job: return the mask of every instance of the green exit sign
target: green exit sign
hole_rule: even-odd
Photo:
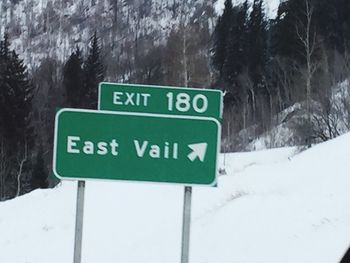
[[[158,114],[181,115],[191,116],[212,117],[218,119],[222,119],[223,103],[222,99],[223,97],[221,90],[207,89],[181,88],[166,86],[139,85],[135,84],[128,84],[106,83],[104,82],[99,84],[99,90],[98,109],[102,110],[126,112],[153,113]]]
[[[175,183],[189,185],[216,185],[217,163],[220,138],[220,124],[215,118],[150,114],[70,109],[62,109],[56,114],[55,127],[53,169],[56,176],[62,179],[101,179],[158,182]]]

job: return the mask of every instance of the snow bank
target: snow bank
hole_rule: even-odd
[[[227,154],[225,162],[226,176],[220,176],[218,188],[195,187],[193,191],[193,209],[190,255],[190,263],[254,263],[258,262],[281,263],[289,262],[308,263],[312,262],[325,263],[337,262],[350,244],[350,179],[349,175],[350,145],[350,133],[333,140],[319,145],[302,153],[297,153],[295,147],[248,153],[237,153]],[[83,262],[167,263],[180,262],[182,206],[183,198],[183,187],[167,185],[109,182],[87,182],[86,205],[84,225]],[[74,232],[76,183],[72,182],[66,182],[52,190],[39,190],[14,200],[0,203],[0,248],[1,262],[12,263],[39,263],[72,262]],[[222,156],[220,165],[225,164]]]

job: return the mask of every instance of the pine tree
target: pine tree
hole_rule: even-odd
[[[63,73],[63,83],[65,90],[67,103],[69,107],[78,108],[82,107],[84,102],[83,83],[83,60],[81,56],[81,52],[78,46],[74,52],[73,52],[64,66]]]
[[[260,121],[264,125],[267,121],[266,116],[270,115],[267,109],[267,104],[269,109],[271,109],[271,94],[266,83],[267,67],[268,58],[267,55],[268,52],[267,47],[268,34],[267,29],[267,23],[263,9],[263,0],[254,0],[248,23],[248,34],[247,39],[248,53],[247,51],[248,76],[251,83],[250,87],[248,89],[248,101],[250,105],[250,116],[254,123]]]
[[[28,76],[27,69],[22,60],[20,59],[15,51],[13,50],[10,58],[9,73],[8,77],[6,80],[10,88],[10,95],[8,98],[11,104],[12,120],[11,131],[9,131],[14,139],[17,143],[22,145],[27,144],[31,147],[33,144],[33,128],[31,125],[31,118],[33,91],[33,86]]]
[[[32,173],[32,180],[31,185],[33,189],[40,188],[48,188],[48,172],[46,167],[45,166],[42,145],[40,145],[39,148],[34,165]]]
[[[2,60],[3,61],[8,59],[10,53],[10,49],[9,36],[7,32],[5,32],[4,37],[5,38],[1,41],[0,42],[0,56]]]
[[[225,6],[224,11],[221,17],[219,17],[215,30],[214,35],[214,40],[212,52],[213,52],[212,61],[214,68],[218,71],[220,80],[223,76],[223,69],[225,61],[228,42],[228,36],[231,29],[232,22],[233,18],[233,8],[231,0],[225,0]]]
[[[222,71],[223,73],[223,78],[225,81],[231,88],[238,85],[237,80],[238,76],[242,73],[244,67],[245,67],[247,59],[246,60],[247,52],[246,44],[247,30],[247,14],[248,6],[247,1],[243,5],[234,7],[232,14],[232,22],[228,36],[228,41],[226,49],[226,57],[225,57]]]
[[[85,101],[84,103],[86,108],[97,109],[97,103],[98,97],[97,99],[98,84],[103,81],[104,75],[104,66],[102,62],[101,55],[101,49],[98,38],[95,32],[91,40],[90,46],[87,59],[84,64],[83,71],[84,69],[84,83]]]
[[[5,33],[4,38],[0,43],[0,109],[1,107],[0,116],[0,136],[4,137],[5,133],[7,133],[6,124],[11,114],[9,111],[10,103],[9,105],[8,99],[10,91],[8,83],[6,82],[6,78],[8,74],[8,68],[9,64],[10,54],[9,48],[10,44],[8,40],[8,35],[9,34]]]
[[[347,0],[336,0],[335,3],[337,16],[338,18],[338,22],[337,24],[339,28],[339,32],[341,30],[343,39],[340,39],[339,42],[338,46],[342,46],[341,45],[340,41],[343,41],[343,49],[340,49],[346,51],[350,50],[350,18],[349,14],[350,10],[350,2]]]
[[[322,36],[326,43],[325,44],[333,49],[337,49],[339,48],[343,49],[343,33],[340,26],[338,25],[339,21],[337,10],[336,6],[338,1],[317,0],[314,4],[314,8],[313,21],[315,22],[317,29],[317,33]]]
[[[11,51],[7,33],[4,38],[0,43],[0,60],[1,70],[0,75],[2,76],[0,86],[0,109],[1,107],[0,120],[1,128],[0,133],[1,147],[7,162],[7,166],[6,175],[2,174],[2,176],[6,176],[7,190],[12,188],[12,193],[7,195],[18,196],[22,191],[23,180],[27,179],[31,164],[30,156],[34,143],[34,138],[33,129],[31,121],[32,111],[31,104],[33,96],[33,86],[29,78],[26,67],[15,51]]]
[[[278,55],[282,57],[286,57],[291,58],[299,62],[303,62],[303,48],[300,41],[297,31],[300,26],[306,23],[305,18],[305,0],[290,0],[281,3],[278,9],[278,13],[277,17],[273,22],[273,52],[275,56]]]
[[[267,50],[267,24],[263,10],[262,6],[263,0],[254,0],[248,24],[248,45],[249,49],[248,58],[249,71],[252,78],[255,84],[261,83],[261,79],[264,74],[265,67],[267,62],[267,58],[266,54]]]
[[[239,41],[239,46],[238,59],[240,62],[241,69],[242,71],[242,67],[246,66],[248,53],[250,52],[247,47],[248,43],[247,44],[248,22],[248,10],[249,6],[248,5],[248,1],[246,0],[240,7],[240,9],[238,13],[237,22],[237,33]]]
[[[346,0],[336,0],[332,1],[322,0],[312,1],[311,3],[314,7],[315,11],[314,16],[315,25],[317,29],[317,33],[322,36],[322,38],[326,45],[330,49],[336,49],[338,52],[343,53],[350,48],[350,19],[349,15],[350,9],[350,2]]]
[[[10,51],[7,37],[6,34],[4,39],[1,43],[0,54],[0,58],[2,67],[1,98],[1,112],[2,134],[6,139],[7,142],[13,146],[9,147],[15,152],[19,146],[25,144],[32,145],[33,141],[33,131],[31,125],[31,103],[33,95],[33,86],[29,78],[26,67],[15,51]]]

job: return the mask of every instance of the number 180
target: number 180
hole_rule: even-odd
[[[192,100],[191,99],[190,95],[186,93],[180,93],[176,95],[175,102],[174,99],[174,95],[171,91],[166,95],[168,99],[168,110],[173,112],[174,106],[177,111],[184,112],[188,112],[191,108],[198,113],[203,113],[207,110],[208,106],[208,101],[207,97],[202,94],[198,94],[194,96]]]

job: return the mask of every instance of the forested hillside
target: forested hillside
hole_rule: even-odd
[[[175,58],[182,59],[183,45],[185,44],[185,55],[192,58],[207,56],[208,41],[215,22],[213,3],[201,0],[192,0],[188,1],[170,0],[163,1],[155,0],[82,0],[76,1],[68,0],[54,1],[32,0],[25,0],[17,1],[7,0],[0,3],[2,32],[7,30],[12,41],[12,47],[22,54],[25,62],[31,68],[37,68],[47,58],[54,59],[62,63],[68,58],[75,46],[79,46],[83,51],[87,51],[87,45],[92,35],[96,32],[103,50],[101,55],[106,66],[106,77],[115,81],[165,82],[179,85],[181,81],[174,77],[179,72],[173,72],[173,76],[159,76],[160,72],[158,64],[162,63],[166,67],[174,68],[175,64],[182,61],[167,61]],[[188,60],[192,61],[193,67],[199,66],[199,61]],[[179,40],[185,36],[185,43]]]
[[[271,146],[283,146],[280,142],[301,145],[308,145],[333,138],[349,130],[349,95],[348,91],[349,63],[350,18],[347,14],[350,9],[350,2],[343,0],[329,1],[297,0],[281,1],[276,18],[268,19],[264,13],[264,1],[255,0],[249,5],[247,1],[237,6],[233,6],[231,0],[226,0],[223,14],[219,17],[213,37],[211,62],[213,67],[215,85],[225,90],[225,121],[223,131],[226,136],[225,147],[229,150],[243,150],[247,144],[263,134]],[[285,139],[280,140],[282,132]],[[278,124],[280,129],[274,129]]]
[[[70,107],[97,108],[97,85],[102,79],[106,81],[198,87],[209,87],[211,82],[210,59],[210,39],[216,21],[213,3],[205,1],[188,1],[170,0],[166,1],[144,0],[49,1],[35,0],[23,0],[17,1],[7,0],[0,2],[1,55],[0,80],[0,127],[5,130],[0,132],[1,143],[0,176],[0,200],[5,200],[37,188],[55,184],[54,178],[50,176],[52,152],[54,116],[57,108]],[[17,134],[14,129],[23,132]],[[18,65],[19,69],[11,70]]]
[[[54,115],[58,108],[67,107],[97,108],[97,86],[100,81],[186,86],[198,88],[215,88],[224,90],[223,151],[246,150],[260,138],[268,138],[269,144],[264,147],[288,145],[309,145],[335,137],[350,129],[348,79],[350,72],[349,48],[350,42],[350,3],[346,0],[297,0],[281,1],[275,17],[268,0],[236,1],[226,0],[218,13],[218,1],[192,0],[62,0],[58,1],[34,0],[5,0],[0,2],[0,110],[0,200],[6,200],[40,187],[53,186],[56,182],[50,175],[51,168]]]

